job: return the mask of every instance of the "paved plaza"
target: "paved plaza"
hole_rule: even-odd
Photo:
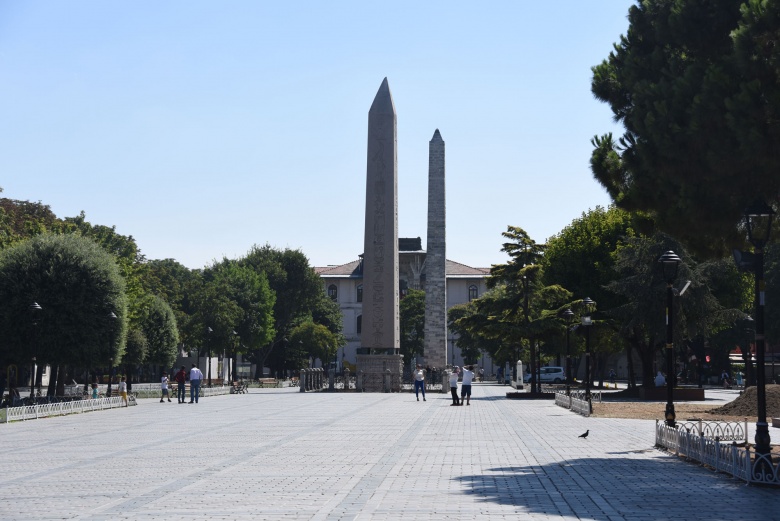
[[[506,400],[507,387],[475,383],[471,406],[451,407],[448,394],[429,393],[427,402],[417,402],[412,394],[301,393],[296,389],[251,389],[249,394],[203,398],[198,405],[142,400],[134,407],[1,425],[0,520],[78,519],[83,520],[439,519],[728,520],[780,519],[780,489],[753,487],[654,449],[653,421],[585,418],[555,406],[552,401]],[[577,437],[589,429],[588,439]]]

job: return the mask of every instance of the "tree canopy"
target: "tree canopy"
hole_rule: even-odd
[[[110,359],[119,360],[123,352],[127,315],[125,285],[114,258],[92,241],[75,235],[40,235],[0,251],[0,357],[7,361],[28,361],[31,356],[36,356],[40,362],[54,364],[66,363],[73,364],[108,363]],[[30,307],[36,301],[43,309],[36,314],[34,327]]]
[[[739,228],[744,208],[760,197],[775,200],[780,190],[780,128],[777,124],[780,96],[776,39],[780,24],[777,2],[753,0],[743,6],[742,0],[645,0],[629,8],[629,28],[607,59],[593,68],[592,92],[599,99],[609,104],[616,120],[624,125],[625,133],[617,140],[609,133],[593,139],[592,172],[619,207],[634,212],[647,212],[662,230],[680,239],[696,254],[718,257],[745,239]]]

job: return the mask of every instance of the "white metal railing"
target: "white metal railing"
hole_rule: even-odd
[[[555,404],[568,409],[584,416],[589,416],[592,412],[592,401],[601,402],[602,395],[600,391],[591,392],[591,396],[590,401],[587,400],[585,391],[579,390],[571,390],[569,395],[566,394],[565,390],[558,390],[555,394]]]
[[[656,420],[656,446],[708,466],[718,471],[730,474],[749,483],[756,483],[770,485],[780,485],[780,463],[774,464],[770,454],[759,455],[754,450],[737,445],[737,441],[747,441],[747,422],[680,422],[682,426],[670,427],[662,421]],[[718,432],[717,437],[711,438],[708,433]]]
[[[161,387],[159,383],[152,384],[146,383],[144,384],[133,384],[130,392],[128,393],[140,399],[147,398],[161,398]],[[230,394],[230,390],[233,386],[227,386],[221,385],[214,385],[210,388],[201,385],[199,395],[199,397],[218,396],[216,395]],[[169,397],[172,399],[177,396],[178,384],[173,384],[169,390]],[[188,387],[185,393],[185,398],[189,401],[190,392]]]
[[[106,398],[79,400],[15,407],[0,409],[0,423],[6,423],[14,421],[26,420],[70,414],[115,408],[124,406],[124,402],[120,396],[115,396],[110,398]],[[128,405],[138,405],[134,396],[128,396]]]

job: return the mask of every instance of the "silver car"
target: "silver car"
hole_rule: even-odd
[[[540,383],[563,383],[565,380],[565,375],[563,367],[551,366],[540,368],[539,379]],[[526,373],[523,378],[524,383],[530,382],[531,378],[531,373]]]

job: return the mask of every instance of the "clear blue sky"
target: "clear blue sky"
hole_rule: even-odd
[[[362,253],[368,109],[384,77],[388,78],[398,116],[399,236],[426,238],[428,142],[438,127],[446,144],[447,224],[448,258],[477,267],[505,261],[500,233],[509,225],[520,226],[541,243],[592,207],[610,204],[607,194],[593,179],[589,167],[592,136],[608,132],[620,133],[607,105],[597,102],[590,92],[591,67],[604,60],[627,27],[629,0],[505,1],[486,2],[428,1],[368,2],[364,0],[323,2],[205,1],[39,1],[7,0],[0,2],[0,181],[5,197],[47,203],[60,218],[84,212],[92,224],[115,225],[118,233],[133,236],[148,259],[174,258],[190,268],[200,268],[221,257],[238,258],[256,244],[300,248],[316,266],[349,262]]]

